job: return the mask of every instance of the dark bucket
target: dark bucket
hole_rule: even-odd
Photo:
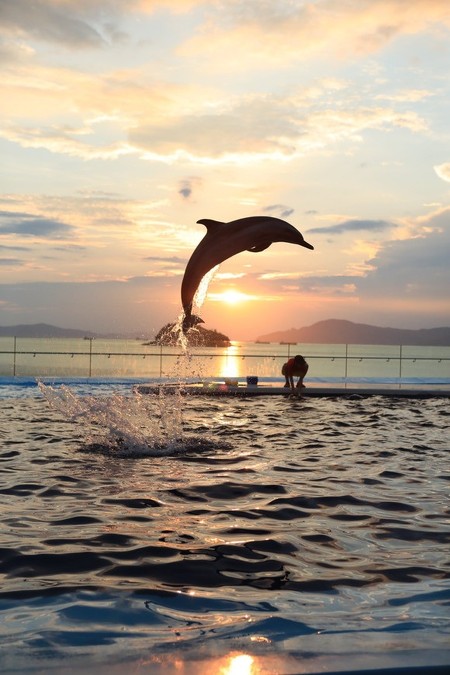
[[[257,386],[258,384],[258,377],[256,376],[247,376],[246,380],[247,384],[247,386]]]

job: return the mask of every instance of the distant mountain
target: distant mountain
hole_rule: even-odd
[[[310,326],[301,328],[294,328],[284,331],[278,331],[261,336],[256,339],[262,342],[318,343],[327,344],[374,344],[428,346],[450,346],[450,327],[442,327],[416,330],[379,327],[365,324],[359,324],[344,320],[331,319],[318,322]]]
[[[21,324],[13,326],[0,326],[0,337],[19,337],[42,338],[50,337],[57,338],[99,337],[98,335],[92,332],[75,329],[66,329],[43,323],[37,324]]]

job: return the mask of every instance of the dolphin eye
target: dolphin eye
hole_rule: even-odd
[[[255,245],[247,249],[248,251],[253,252],[260,252],[265,250],[270,246],[272,242],[270,241],[268,242],[264,242],[258,245]]]

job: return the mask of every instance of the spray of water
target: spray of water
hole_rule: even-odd
[[[206,298],[209,285],[214,277],[219,268],[219,265],[217,265],[208,272],[202,279],[195,294],[193,304],[200,309],[203,305]]]
[[[214,277],[220,266],[218,265],[213,268],[203,277],[193,298],[193,307],[195,307],[194,313],[199,315],[199,311],[203,305],[206,298],[209,285]],[[189,345],[187,335],[183,332],[182,327],[184,318],[184,314],[182,311],[172,329],[174,337],[177,343],[182,349],[185,357],[189,362]],[[195,327],[190,329],[190,331],[194,332],[199,330]]]
[[[171,394],[166,394],[162,390],[158,396],[143,395],[134,392],[129,396],[118,395],[104,396],[78,396],[67,386],[54,387],[38,382],[39,389],[52,408],[63,414],[65,419],[82,425],[85,440],[80,450],[111,456],[133,458],[171,456],[221,449],[231,449],[231,445],[223,440],[209,437],[207,433],[202,435],[186,433],[182,416],[183,408],[181,392],[170,387]]]
[[[110,396],[78,396],[66,385],[55,387],[38,382],[39,389],[51,407],[64,415],[65,419],[82,424],[87,439],[83,449],[125,456],[156,456],[176,454],[184,451],[201,450],[220,447],[230,447],[225,443],[219,443],[205,437],[190,436],[185,433],[183,415],[185,402],[181,394],[181,387],[183,383],[182,372],[191,378],[193,373],[192,358],[186,336],[181,329],[183,314],[173,329],[182,351],[175,364],[175,372],[180,378],[180,387],[160,388],[158,396],[143,395],[136,391],[130,392],[129,396],[114,394]],[[200,308],[206,297],[208,286],[218,268],[218,265],[204,277],[194,299],[195,305]]]
[[[202,377],[201,367],[197,373],[193,367],[193,359],[189,347],[188,336],[183,332],[182,327],[184,316],[183,311],[178,317],[177,321],[172,330],[177,343],[182,349],[182,356],[178,358],[175,367],[175,372],[181,374],[182,378],[184,373],[188,377]],[[202,279],[194,296],[193,302],[193,306],[196,307],[195,313],[198,314],[206,298],[209,285],[221,265],[217,265],[208,272]],[[198,331],[195,326],[189,330],[190,333]]]
[[[114,394],[110,396],[78,396],[66,385],[54,387],[38,382],[39,389],[51,407],[64,415],[65,419],[82,424],[86,437],[85,447],[100,451],[113,452],[117,454],[138,456],[171,454],[182,449],[184,439],[182,413],[180,402],[180,396],[175,393],[169,397],[157,397],[147,396],[134,392],[129,396]]]

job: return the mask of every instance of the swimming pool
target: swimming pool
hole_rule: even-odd
[[[65,399],[47,390],[51,405],[32,388],[27,397],[2,399],[0,590],[0,658],[5,672],[114,672],[258,674],[332,672],[448,664],[449,613],[448,522],[448,400],[434,398],[419,401],[377,397],[366,399],[227,399],[134,397],[129,390],[68,392]]]

